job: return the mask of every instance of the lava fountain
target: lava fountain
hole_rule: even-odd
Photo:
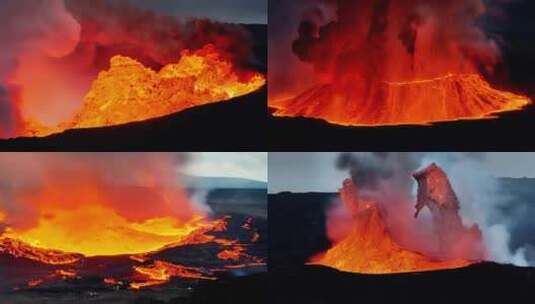
[[[299,27],[299,36],[293,43],[294,54],[302,61],[312,65],[319,84],[303,92],[270,92],[270,107],[275,108],[274,116],[319,118],[339,125],[364,126],[415,124],[429,124],[433,122],[491,118],[496,113],[521,109],[532,102],[528,97],[494,88],[485,79],[484,75],[490,75],[499,61],[500,55],[496,42],[489,37],[475,24],[486,13],[484,4],[481,0],[459,1],[403,1],[397,0],[365,1],[336,0],[338,1],[324,1],[326,5],[335,5],[336,15],[334,20],[322,26],[312,18],[304,20]]]
[[[265,84],[265,77],[253,67],[254,56],[252,50],[254,43],[252,35],[243,26],[220,23],[206,19],[192,19],[182,20],[176,17],[159,15],[124,2],[96,1],[67,1],[59,0],[45,1],[9,1],[5,6],[6,27],[1,30],[0,39],[6,50],[2,55],[0,70],[0,136],[4,138],[22,136],[44,136],[70,129],[103,127],[142,121],[167,115],[205,104],[225,101],[256,91]],[[27,7],[34,7],[33,12],[28,12]]]
[[[336,241],[330,249],[312,258],[311,263],[333,267],[342,271],[379,274],[384,273],[391,273],[414,272],[456,268],[467,266],[483,258],[484,252],[481,241],[481,233],[476,224],[469,229],[464,226],[458,213],[459,203],[445,173],[437,165],[433,164],[422,171],[414,174],[419,184],[416,209],[418,214],[423,207],[428,207],[432,214],[435,239],[439,245],[439,250],[434,254],[423,253],[403,245],[395,238],[386,221],[388,213],[385,207],[379,201],[371,200],[359,194],[358,186],[349,179],[345,181],[340,193],[341,200],[351,215],[351,226],[344,237]]]

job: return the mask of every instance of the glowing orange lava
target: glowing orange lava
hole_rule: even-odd
[[[341,192],[341,196],[345,204],[351,208],[354,219],[351,231],[341,240],[334,244],[332,248],[312,259],[311,263],[323,265],[350,272],[378,274],[385,273],[395,273],[410,272],[457,268],[470,265],[470,261],[461,259],[447,260],[439,260],[405,248],[396,242],[387,228],[380,207],[376,202],[360,200],[354,197],[355,189],[351,181],[346,181]]]
[[[271,84],[279,82],[279,88],[270,90],[270,105],[274,110],[274,116],[318,118],[331,123],[348,126],[424,125],[436,122],[490,118],[499,112],[518,110],[532,103],[528,97],[494,88],[489,82],[502,58],[497,42],[479,26],[479,22],[489,11],[483,1],[409,1],[397,0],[383,1],[365,0],[357,1],[345,0],[329,1],[319,1],[317,11],[323,11],[325,7],[333,7],[332,15],[318,20],[306,14],[295,33],[295,39],[288,49],[301,62],[292,69],[284,70],[288,65],[277,65],[275,58],[271,61],[278,79],[272,79]],[[305,73],[302,79],[311,79],[305,85],[298,81],[293,86],[290,81]],[[308,68],[299,67],[308,63]]]
[[[139,289],[146,287],[164,284],[168,282],[172,277],[176,277],[196,279],[214,280],[216,278],[204,275],[201,269],[191,267],[187,267],[161,261],[155,261],[151,266],[135,266],[134,270],[143,276],[145,280],[141,282],[134,282],[130,284],[130,288],[135,289]]]
[[[319,118],[335,124],[353,126],[363,126],[417,124],[428,124],[434,122],[459,120],[464,119],[479,119],[492,118],[496,113],[521,109],[532,102],[529,98],[521,95],[494,89],[480,76],[476,74],[465,74],[459,75],[449,74],[442,77],[420,80],[393,82],[383,81],[368,98],[355,97],[354,92],[339,91],[334,85],[327,85],[315,87],[293,98],[270,101],[270,106],[276,109],[274,116],[281,116]]]
[[[193,107],[227,100],[253,92],[265,84],[265,78],[262,74],[254,72],[237,72],[232,63],[221,56],[214,46],[207,45],[203,48],[194,52],[186,50],[182,52],[179,63],[167,65],[157,72],[145,67],[139,62],[129,57],[117,55],[111,59],[109,70],[101,72],[93,82],[90,90],[85,96],[82,108],[71,120],[63,122],[56,126],[48,126],[30,117],[26,117],[23,129],[18,132],[25,136],[43,136],[69,129],[82,128],[103,127],[150,119],[174,113]]]
[[[100,161],[104,161],[105,165],[92,158],[78,155],[68,156],[58,156],[51,154],[42,156],[40,165],[48,167],[43,175],[29,175],[27,179],[39,178],[39,188],[17,188],[15,200],[27,210],[32,210],[32,217],[18,219],[6,212],[7,216],[3,229],[0,233],[0,252],[6,252],[51,264],[63,264],[74,263],[82,257],[145,254],[170,246],[205,243],[216,238],[205,233],[211,231],[221,231],[225,229],[225,219],[207,220],[202,212],[194,210],[184,189],[178,184],[165,185],[166,181],[171,178],[173,161],[169,156],[163,155],[152,157],[141,155],[131,155],[138,163],[128,165],[129,178],[137,179],[138,185],[119,185],[108,182],[106,176],[114,155],[102,155]],[[13,155],[13,161],[31,160],[27,155]]]

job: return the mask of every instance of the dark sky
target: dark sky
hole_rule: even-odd
[[[220,21],[236,23],[256,23],[267,24],[267,0],[128,0],[137,6],[148,8],[166,14],[171,14],[183,17],[207,17]]]

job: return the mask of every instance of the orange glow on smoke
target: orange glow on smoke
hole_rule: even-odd
[[[473,262],[463,259],[441,260],[430,257],[418,252],[405,248],[396,242],[387,227],[379,205],[375,202],[358,199],[354,196],[355,186],[350,182],[345,182],[344,187],[341,191],[341,197],[345,205],[349,207],[353,215],[353,224],[349,233],[325,252],[313,258],[310,263],[323,265],[350,272],[378,274],[387,273],[398,273],[457,268],[469,265]]]
[[[321,119],[331,123],[348,126],[412,125],[426,125],[434,122],[453,121],[464,119],[484,119],[494,117],[496,113],[521,109],[532,102],[529,97],[493,88],[483,76],[493,74],[496,66],[500,61],[500,54],[496,42],[477,26],[477,20],[486,13],[485,5],[479,1],[407,1],[340,0],[336,1],[322,1],[335,7],[335,15],[329,20],[315,21],[312,17],[305,16],[294,36],[293,45],[281,46],[293,51],[292,58],[299,59],[301,64],[310,64],[311,70],[300,69],[284,71],[285,66],[276,64],[277,58],[273,58],[273,66],[281,71],[273,74],[284,79],[272,79],[270,83],[281,82],[280,89],[270,91],[269,105],[274,109],[273,115],[283,117],[304,117]],[[314,80],[304,90],[300,82],[292,87],[285,85],[293,79],[306,78],[312,73]]]
[[[265,78],[261,73],[238,71],[229,60],[224,58],[215,47],[210,44],[196,51],[182,50],[180,61],[167,65],[156,72],[130,57],[117,55],[111,58],[109,70],[100,72],[83,99],[82,109],[68,111],[71,117],[54,126],[30,113],[23,113],[24,123],[18,133],[25,136],[44,136],[68,129],[102,127],[141,121],[174,113],[193,107],[227,100],[253,92],[265,84]],[[61,90],[61,86],[33,76],[35,70],[19,70],[18,81],[27,84],[21,93],[22,104],[43,104],[41,98],[48,95],[45,89]],[[64,100],[70,100],[71,103],[64,103],[59,106],[72,107],[72,101],[76,94],[69,96],[52,96]],[[33,89],[29,86],[40,86]],[[54,81],[60,78],[54,77]]]
[[[137,179],[141,184],[137,186],[122,186],[107,182],[102,168],[97,168],[97,162],[93,159],[74,156],[63,159],[44,155],[41,160],[48,170],[43,176],[39,176],[39,188],[23,188],[15,190],[15,201],[26,210],[31,210],[32,216],[18,218],[14,213],[12,220],[8,215],[4,229],[0,234],[0,252],[6,252],[51,264],[65,264],[77,262],[83,256],[87,257],[104,255],[141,254],[154,251],[166,246],[203,243],[212,240],[213,236],[204,233],[213,230],[220,231],[225,229],[225,220],[206,220],[204,214],[194,210],[185,191],[177,184],[161,185],[173,177],[157,170],[172,170],[173,163],[167,162],[166,156],[162,155],[157,159],[143,159],[138,157],[132,160],[137,162],[127,176],[121,177]],[[12,161],[22,161],[18,155]],[[27,176],[29,182],[35,176]],[[76,172],[75,178],[71,172]]]

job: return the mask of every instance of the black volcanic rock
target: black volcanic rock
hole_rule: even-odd
[[[415,304],[488,303],[531,303],[532,287],[535,283],[535,268],[522,268],[509,265],[501,265],[493,263],[482,263],[459,269],[403,274],[369,275],[343,272],[323,266],[306,266],[288,271],[276,271],[254,275],[246,278],[236,278],[221,280],[214,284],[201,285],[193,294],[192,303],[218,303],[222,304],[253,303],[261,303],[294,304],[298,303],[317,304],[346,303],[408,303]]]
[[[522,110],[506,113],[501,113],[497,119],[479,120],[466,120],[438,123],[428,126],[408,126],[349,127],[332,124],[320,119],[296,117],[269,117],[269,136],[268,140],[272,148],[296,151],[300,151],[306,146],[308,150],[329,151],[351,150],[372,151],[405,151],[426,150],[454,151],[465,150],[488,150],[507,151],[519,149],[535,148],[535,142],[524,135],[528,130],[535,130],[535,105],[531,105]],[[535,94],[531,94],[531,99],[535,101]]]
[[[183,151],[234,151],[239,148],[248,149],[259,149],[265,145],[266,131],[265,125],[266,113],[267,87],[263,87],[256,92],[227,101],[193,108],[163,117],[116,126],[97,128],[71,130],[41,138],[20,138],[0,141],[0,150],[29,151],[62,151],[66,150],[97,151],[158,151],[162,150]]]

